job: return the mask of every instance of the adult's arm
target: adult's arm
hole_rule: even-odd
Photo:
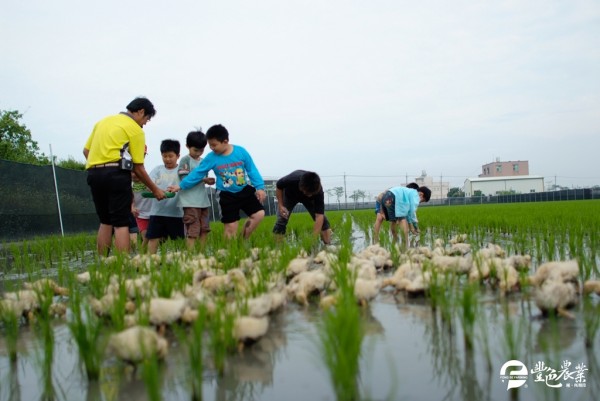
[[[138,164],[134,163],[133,171],[137,176],[146,186],[154,195],[157,200],[165,199],[165,192],[158,187],[152,180],[149,176],[143,164]]]

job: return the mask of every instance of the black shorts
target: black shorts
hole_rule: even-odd
[[[102,168],[92,168],[88,169],[87,183],[90,187],[97,215],[101,223],[115,227],[129,227],[129,218],[133,196],[131,188],[131,171],[126,170],[122,170],[118,167],[104,167]]]
[[[146,232],[146,238],[149,239],[164,238],[175,239],[184,238],[184,225],[181,217],[152,216],[151,216],[150,216],[148,228]]]
[[[298,203],[302,203],[302,204],[308,212],[313,220],[314,221],[316,217],[316,212],[315,202],[311,201],[299,202],[298,200],[286,198],[284,194],[284,207],[288,210],[289,214],[286,218],[283,217],[277,213],[277,219],[273,231],[276,234],[286,234],[286,228],[294,208]],[[320,231],[325,231],[330,228],[330,224],[327,218],[324,214],[324,220]]]
[[[241,191],[236,193],[224,191],[220,191],[219,196],[219,203],[222,215],[221,222],[225,224],[235,222],[240,220],[240,215],[239,211],[242,210],[248,217],[259,211],[264,210],[263,206],[257,198],[255,188],[247,184]]]

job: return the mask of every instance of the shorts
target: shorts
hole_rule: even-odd
[[[138,225],[139,232],[142,232],[147,231],[149,223],[149,219],[148,218],[144,218],[136,217],[137,227]]]
[[[130,234],[139,233],[140,231],[135,217],[132,212],[131,214],[130,212],[129,219],[129,232]]]
[[[101,224],[110,225],[114,227],[129,227],[129,216],[131,213],[131,206],[133,195],[131,189],[131,172],[127,170],[122,170],[118,167],[104,167],[102,168],[91,168],[87,170],[87,182],[90,187],[95,208]]]
[[[200,234],[204,234],[210,232],[209,217],[209,212],[208,208],[186,207],[183,208],[184,212],[183,221],[185,227],[186,233],[186,237],[191,238],[198,238]]]
[[[150,216],[148,228],[146,234],[147,239],[165,238],[174,239],[184,238],[184,227],[182,218],[178,217],[154,216]]]
[[[295,200],[286,199],[284,196],[284,205],[289,213],[286,219],[277,213],[277,220],[273,229],[273,233],[282,235],[286,233],[286,228],[294,208],[298,202]],[[316,218],[316,208],[314,202],[309,201],[307,202],[301,202],[313,220],[314,222]],[[327,218],[323,212],[324,218],[323,223],[320,231],[326,231],[330,229],[330,224]]]
[[[220,191],[219,196],[219,204],[221,208],[221,222],[225,224],[235,222],[240,220],[240,215],[239,211],[242,210],[248,216],[250,216],[257,212],[265,209],[257,198],[255,188],[247,184],[241,191],[236,193],[225,191]]]

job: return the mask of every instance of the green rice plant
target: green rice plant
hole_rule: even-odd
[[[42,303],[40,315],[35,324],[36,324],[41,351],[37,355],[37,362],[42,378],[42,394],[41,399],[45,401],[55,400],[56,396],[53,382],[52,367],[54,356],[54,332],[48,310],[49,305]]]
[[[198,401],[202,400],[203,377],[204,366],[203,355],[203,340],[206,323],[206,311],[205,307],[201,305],[198,309],[198,318],[192,324],[189,333],[178,325],[175,331],[180,342],[186,347],[191,385],[191,400]]]
[[[0,321],[3,327],[3,336],[5,339],[10,362],[13,363],[17,361],[18,353],[18,342],[20,327],[20,316],[17,315],[14,310],[10,309],[7,307],[3,307],[3,304],[0,304]]]
[[[475,324],[479,311],[479,283],[467,283],[464,287],[460,288],[457,285],[458,292],[457,296],[458,300],[459,308],[458,314],[463,330],[465,346],[467,349],[472,350],[474,345]]]
[[[594,301],[590,295],[583,295],[583,306],[582,311],[584,327],[584,342],[586,348],[593,348],[595,339],[596,339],[598,331],[600,327],[600,303]]]
[[[153,354],[147,356],[141,363],[142,367],[141,372],[142,379],[145,385],[149,401],[162,401],[161,388],[161,365],[157,355],[153,353]]]
[[[362,344],[364,337],[364,329],[359,306],[352,292],[353,286],[349,285],[340,289],[339,297],[335,307],[325,312],[321,320],[318,324],[318,334],[320,342],[320,353],[329,372],[330,379],[338,400],[342,401],[357,400],[359,396],[359,387],[358,382],[360,371],[360,361]]]
[[[523,325],[524,323],[523,319],[515,319],[511,314],[508,301],[506,299],[502,301],[503,319],[503,334],[505,354],[509,360],[521,358],[520,354],[523,349],[523,343],[525,334]]]
[[[207,327],[209,334],[209,348],[211,352],[215,368],[219,376],[223,376],[225,369],[225,363],[227,355],[236,349],[236,341],[233,335],[233,328],[235,317],[232,313],[228,311],[226,307],[227,303],[223,298],[216,300],[216,306],[215,310],[208,321]]]
[[[72,312],[71,319],[68,323],[69,329],[78,348],[80,364],[84,367],[88,380],[95,381],[99,379],[104,352],[106,345],[101,336],[103,327],[103,323],[91,310],[90,305],[82,302],[80,293],[76,291],[71,291],[70,307]]]

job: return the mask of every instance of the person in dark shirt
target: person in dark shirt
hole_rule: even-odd
[[[332,231],[329,222],[324,213],[324,194],[320,179],[317,173],[303,170],[297,170],[279,179],[276,184],[276,196],[278,203],[278,218],[272,231],[277,235],[284,235],[291,214],[296,204],[301,203],[306,209],[314,220],[313,233],[317,237],[319,234],[324,244],[330,244]]]

